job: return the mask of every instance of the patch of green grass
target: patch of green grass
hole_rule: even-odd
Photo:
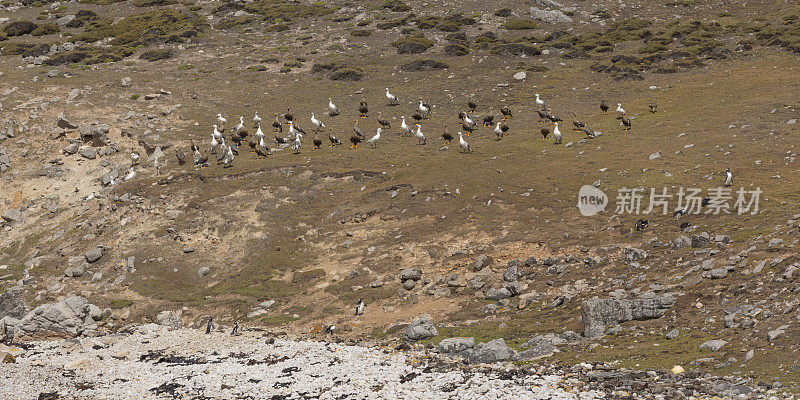
[[[194,65],[190,64],[186,64],[179,66],[177,69],[180,71],[182,71],[194,69],[196,68]]]
[[[311,5],[299,4],[289,4],[282,1],[272,0],[257,0],[244,6],[244,9],[251,13],[261,15],[265,21],[276,23],[283,22],[290,22],[296,19],[304,19],[332,14],[335,10],[324,5],[325,4],[316,3]]]
[[[177,4],[177,0],[134,0],[133,3],[136,7],[144,7],[159,6],[163,6]]]
[[[207,30],[208,24],[203,17],[193,12],[178,11],[170,9],[158,9],[128,16],[115,23],[110,18],[102,18],[89,22],[83,32],[75,35],[74,40],[79,41],[94,42],[110,36],[115,38],[109,43],[113,46],[134,46],[183,40],[198,36]]]
[[[136,100],[141,96],[138,94],[134,94],[130,95],[130,100]]]
[[[503,25],[504,28],[508,30],[521,30],[538,29],[538,25],[534,21],[522,19],[516,19],[516,18],[505,22]]]
[[[36,36],[42,36],[56,33],[60,32],[59,27],[55,24],[47,23],[39,24],[35,30],[31,32],[31,35]]]
[[[134,304],[133,303],[132,301],[127,299],[115,299],[110,302],[109,305],[110,308],[114,308],[116,309],[128,307]]]
[[[411,7],[401,0],[384,0],[380,7],[385,9],[389,9],[395,12],[404,12],[411,11]]]

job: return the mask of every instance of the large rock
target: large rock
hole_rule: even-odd
[[[21,336],[62,332],[74,336],[94,336],[97,328],[96,322],[92,311],[94,307],[84,298],[79,296],[72,296],[53,304],[43,304],[26,314],[22,319],[18,320],[8,317],[1,319],[6,331],[6,336]]]
[[[16,209],[6,209],[0,216],[4,220],[8,222],[14,222],[20,220],[22,217],[22,212]]]
[[[491,341],[479,344],[472,349],[465,352],[466,358],[472,363],[491,363],[509,360],[514,355],[514,351],[507,346],[503,338],[499,338]]]
[[[93,263],[99,260],[103,255],[102,249],[98,247],[86,252],[84,255],[86,259],[87,262],[92,263]]]
[[[627,263],[643,260],[649,257],[650,253],[645,250],[637,248],[631,247],[626,247],[623,251],[623,260]]]
[[[158,314],[156,318],[156,322],[160,325],[173,329],[177,329],[181,328],[182,324],[182,320],[179,315],[180,314],[170,311],[163,311]]]
[[[534,18],[545,22],[552,23],[571,23],[572,19],[568,16],[560,11],[556,10],[553,11],[543,10],[536,7],[530,7],[530,13]]]
[[[407,342],[414,342],[434,337],[439,334],[436,327],[431,320],[431,316],[426,314],[414,319],[409,325],[403,336],[403,340]]]
[[[60,128],[68,130],[74,130],[78,128],[78,126],[67,119],[62,115],[64,114],[60,114],[58,117],[57,122],[57,126]]]
[[[490,266],[493,262],[492,258],[484,254],[480,254],[477,258],[474,265],[474,271],[479,271],[486,267]]]
[[[701,349],[707,349],[715,352],[721,349],[724,345],[728,343],[727,341],[723,340],[710,340],[703,343],[698,347]]]
[[[596,298],[583,301],[581,305],[584,330],[584,336],[591,338],[601,336],[605,333],[605,326],[610,325],[617,325],[622,322],[634,320],[644,320],[662,317],[665,312],[675,304],[676,300],[670,293],[653,298],[629,300],[617,299],[600,299]]]
[[[21,287],[16,286],[10,288],[4,293],[0,294],[0,319],[7,316],[18,319],[23,318],[28,311],[27,307],[21,295],[22,289]]]
[[[475,342],[473,337],[456,337],[444,339],[440,342],[437,348],[438,352],[442,354],[461,354],[470,349],[474,347]]]
[[[399,277],[401,281],[411,280],[416,281],[420,280],[422,276],[422,271],[418,268],[409,268],[402,270]]]
[[[690,246],[691,246],[692,242],[690,238],[684,235],[681,235],[680,237],[673,242],[671,246],[672,250],[678,250],[686,248]]]

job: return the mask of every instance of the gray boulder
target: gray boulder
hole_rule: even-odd
[[[691,246],[695,248],[706,247],[711,243],[711,239],[710,235],[706,232],[701,233],[696,235],[692,235],[691,240]]]
[[[584,328],[584,336],[589,338],[601,336],[605,333],[605,326],[617,325],[621,322],[659,318],[676,303],[676,298],[669,293],[661,296],[645,299],[626,300],[622,299],[600,299],[596,298],[583,301],[581,305]]]
[[[503,275],[503,279],[508,282],[514,282],[518,280],[523,274],[520,270],[518,261],[510,261],[506,270]]]
[[[491,341],[479,344],[472,349],[465,352],[466,358],[472,363],[491,363],[509,360],[514,356],[514,351],[507,346],[503,338],[499,338]]]
[[[557,10],[549,11],[540,9],[536,7],[530,7],[530,13],[535,19],[550,23],[572,23],[572,18],[571,18],[562,12]]]
[[[418,268],[409,268],[402,270],[399,277],[401,281],[411,280],[416,281],[420,280],[422,276],[422,271]]]
[[[474,271],[479,271],[486,267],[490,266],[493,262],[492,258],[484,254],[480,254],[477,258],[474,265]]]
[[[461,354],[470,349],[474,347],[475,342],[473,337],[456,337],[444,339],[440,342],[437,348],[438,352],[442,354]]]
[[[414,319],[407,328],[403,336],[403,341],[410,342],[414,342],[434,337],[439,334],[431,319],[430,315],[426,314]]]
[[[649,257],[650,253],[645,250],[637,248],[631,247],[626,247],[623,251],[623,260],[627,263],[643,260]]]
[[[707,349],[711,351],[715,352],[719,350],[725,345],[729,342],[722,340],[710,340],[703,343],[698,347],[701,349]]]
[[[70,22],[76,18],[76,16],[71,14],[63,17],[59,18],[55,21],[58,26],[65,26],[70,23]]]
[[[174,312],[170,311],[162,311],[156,316],[156,321],[159,325],[167,327],[171,329],[179,329],[182,325],[182,320],[178,314]]]
[[[680,237],[673,242],[671,246],[672,250],[679,250],[691,246],[692,242],[690,238],[684,235],[681,235]]]
[[[67,119],[62,114],[58,116],[57,122],[57,126],[60,128],[68,130],[73,130],[78,128],[78,126]]]
[[[99,260],[103,255],[102,249],[98,247],[86,252],[84,255],[88,263],[93,263]]]
[[[20,220],[22,217],[22,212],[16,209],[6,209],[0,216],[4,220],[8,222],[14,222]]]
[[[80,153],[81,156],[87,159],[94,159],[98,156],[96,152],[93,148],[89,147],[88,147],[81,150]]]
[[[61,151],[68,155],[72,155],[77,153],[80,147],[81,146],[77,143],[72,143],[68,145]]]
[[[16,286],[8,289],[0,295],[0,319],[7,316],[18,319],[22,318],[28,311],[28,309],[21,295],[22,287]]]
[[[85,298],[78,296],[72,296],[53,304],[43,304],[28,313],[21,319],[16,321],[5,318],[6,335],[10,334],[9,329],[13,330],[15,335],[22,336],[53,332],[63,332],[73,336],[94,336],[97,327],[96,322],[92,315],[92,306]]]

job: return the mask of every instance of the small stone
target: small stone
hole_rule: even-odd
[[[210,274],[211,271],[209,267],[205,266],[198,269],[198,275],[201,279],[202,278]]]
[[[677,338],[680,332],[677,328],[670,331],[666,334],[666,338],[670,340]]]
[[[527,75],[525,71],[520,71],[516,73],[513,76],[514,79],[521,80],[526,79]]]
[[[701,349],[707,349],[711,351],[715,352],[719,350],[725,345],[729,342],[722,340],[710,340],[703,343],[698,347]]]
[[[131,86],[132,82],[132,79],[129,77],[123,77],[122,79],[121,77],[120,83],[121,87],[127,87]]]
[[[4,220],[8,222],[14,222],[20,220],[22,217],[22,212],[16,209],[6,209],[0,216]]]
[[[89,263],[93,263],[99,260],[103,255],[102,249],[98,247],[86,252],[84,255],[86,259]]]

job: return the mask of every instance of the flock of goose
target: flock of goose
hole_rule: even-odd
[[[256,113],[252,120],[253,135],[245,125],[244,117],[240,116],[237,124],[231,127],[226,135],[227,119],[220,113],[216,114],[217,122],[213,126],[207,154],[192,141],[191,146],[193,164],[201,169],[208,167],[210,155],[216,156],[216,164],[228,168],[239,154],[238,149],[246,144],[250,149],[249,153],[258,160],[268,156],[278,147],[291,149],[293,153],[299,153],[303,145],[303,140],[308,134],[299,124],[297,117],[287,108],[285,113],[273,115],[272,127],[275,141],[267,139],[262,127],[262,118]],[[392,127],[391,122],[384,118],[381,111],[377,113],[377,121],[379,126],[371,137],[367,138],[359,125],[359,120],[368,118],[370,108],[363,94],[357,109],[359,115],[355,120],[349,140],[351,149],[355,149],[363,142],[373,147],[383,140],[383,133]],[[409,121],[401,115],[400,130],[403,136],[412,136],[418,145],[426,145],[428,136],[422,130],[422,121],[432,117],[432,106],[420,97]],[[465,139],[477,130],[479,117],[476,113],[478,106],[471,97],[467,102],[467,111],[459,112],[457,137],[461,153],[472,152],[472,147]],[[535,94],[536,111],[543,125],[539,132],[545,140],[551,133],[551,126],[543,126],[547,122],[552,123],[552,136],[555,144],[561,144],[563,136],[558,123],[564,121],[554,114],[540,94]],[[507,122],[515,117],[508,106],[501,106],[500,111],[501,120],[495,121],[496,115],[490,113],[482,118],[482,126],[489,129],[499,142],[511,131]],[[320,149],[324,143],[319,134],[327,131],[328,147],[340,146],[342,142],[313,111],[310,116],[313,137],[311,142],[314,150]],[[593,138],[601,133],[591,129],[573,113],[574,130],[585,133],[587,138]],[[617,118],[626,132],[631,128],[631,120],[619,102],[616,109]],[[341,115],[339,107],[328,97],[327,116],[333,119]],[[139,154],[131,153],[131,167],[124,180],[131,180],[137,174],[132,167],[139,162]],[[389,106],[397,106],[401,101],[386,88],[385,96]],[[444,125],[441,137],[448,145],[456,138]],[[174,152],[180,166],[186,163],[186,155],[179,147]],[[609,111],[609,107],[603,99],[599,107],[604,115]],[[153,156],[157,173],[161,154]],[[649,107],[651,113],[656,113],[657,105],[650,102]]]

